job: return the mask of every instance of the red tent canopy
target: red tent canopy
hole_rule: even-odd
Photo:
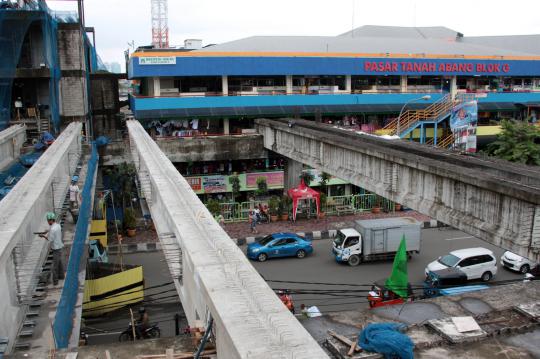
[[[320,211],[320,193],[312,189],[306,185],[302,179],[298,187],[294,188],[288,190],[288,195],[293,201],[293,209],[292,213],[294,222],[296,219],[297,209],[298,205],[298,201],[304,199],[315,199],[316,203],[317,213],[317,217],[319,217]]]

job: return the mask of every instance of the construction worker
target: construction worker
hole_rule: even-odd
[[[70,209],[79,208],[80,200],[80,190],[77,184],[78,180],[78,176],[73,176],[71,180],[71,183],[69,187],[69,195]]]
[[[277,292],[278,296],[285,306],[294,314],[295,312],[294,305],[292,299],[289,294],[286,291],[280,290]]]
[[[62,262],[63,256],[63,252],[64,244],[62,238],[62,232],[61,227],[56,221],[56,215],[52,212],[48,212],[46,215],[46,219],[49,225],[49,229],[44,232],[39,234],[39,236],[47,240],[51,243],[51,248],[53,256],[52,273],[53,284],[58,286],[58,281],[64,279],[64,271]]]

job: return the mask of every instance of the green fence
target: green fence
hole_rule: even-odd
[[[395,207],[395,203],[383,197],[373,194],[357,194],[359,195],[337,196],[331,196],[327,197],[327,202],[323,209],[326,215],[336,215],[358,213],[372,210],[376,206],[380,207],[383,212],[393,212]],[[221,212],[226,222],[230,222],[247,221],[249,217],[249,211],[260,203],[267,205],[266,201],[254,201],[237,203],[239,202],[220,203],[221,208]],[[309,215],[307,213],[306,209],[304,209],[304,214],[313,217],[316,217],[316,209],[314,204],[309,209]]]

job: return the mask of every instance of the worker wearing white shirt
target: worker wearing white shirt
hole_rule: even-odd
[[[39,236],[47,240],[51,243],[51,248],[53,256],[52,273],[53,284],[56,285],[58,284],[58,280],[64,279],[64,271],[62,261],[64,244],[62,238],[62,234],[61,227],[56,221],[56,215],[49,211],[46,215],[47,221],[49,225],[49,230],[43,233],[39,234]]]
[[[73,176],[71,185],[69,187],[69,193],[70,209],[79,208],[80,200],[80,190],[77,184],[78,178],[78,176]]]

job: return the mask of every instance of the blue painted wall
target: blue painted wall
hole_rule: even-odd
[[[412,99],[420,97],[427,94],[343,94],[341,95],[285,95],[263,96],[235,96],[213,97],[176,97],[142,98],[131,97],[131,105],[133,111],[177,109],[211,108],[260,107],[283,106],[289,107],[300,106],[351,105],[401,105]],[[540,93],[489,93],[486,98],[478,98],[480,103],[524,103],[531,102],[540,103]],[[431,94],[430,101],[421,101],[421,103],[430,103],[439,99],[443,94]]]
[[[540,76],[540,61],[534,60],[481,60],[459,59],[409,59],[387,58],[351,58],[329,57],[176,57],[176,64],[166,65],[139,65],[139,57],[131,57],[129,64],[129,78],[169,76],[211,76],[234,75],[451,75],[534,76]],[[421,67],[411,71],[407,64],[416,64]],[[453,71],[452,65],[460,65],[462,71]],[[383,67],[371,66],[375,62]]]

